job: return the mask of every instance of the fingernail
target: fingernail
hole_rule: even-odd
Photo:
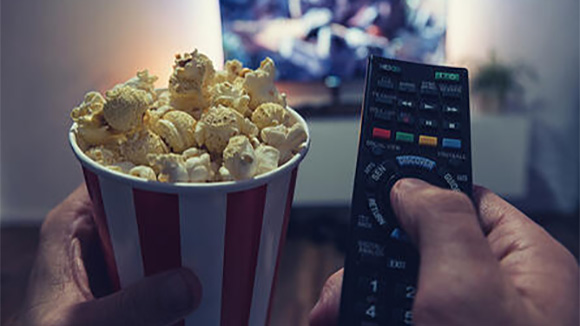
[[[179,270],[167,276],[165,291],[162,292],[162,300],[165,306],[169,311],[178,313],[187,312],[194,309],[198,304],[199,298],[197,298],[196,291],[195,282],[199,282],[192,273],[185,270]]]

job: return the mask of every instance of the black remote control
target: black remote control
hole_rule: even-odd
[[[472,187],[468,75],[466,69],[436,66],[406,62],[371,56],[368,62],[362,113],[359,145],[351,211],[351,222],[342,291],[339,326],[384,326],[413,325],[412,306],[416,289],[419,259],[418,252],[399,226],[390,206],[390,190],[396,181],[405,177],[418,178],[438,186],[464,192],[471,197]]]

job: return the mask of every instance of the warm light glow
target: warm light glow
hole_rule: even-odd
[[[70,69],[74,66],[79,77],[93,80],[97,89],[104,90],[135,75],[138,70],[149,69],[150,73],[160,77],[156,87],[166,87],[172,69],[174,54],[182,52],[190,52],[196,48],[210,57],[218,70],[223,66],[223,55],[219,6],[218,0],[190,1],[170,0],[166,1],[142,0],[103,0],[94,2],[66,0],[46,7],[46,16],[53,22],[58,21],[58,25],[52,24],[51,35],[59,35],[44,46],[52,51],[59,51],[58,64],[65,69]]]
[[[485,21],[493,18],[483,13],[489,5],[485,1],[457,0],[449,0],[449,2],[446,42],[446,60],[448,64],[463,66],[467,65],[475,60],[480,60],[488,56],[490,49],[490,45],[493,44],[494,23],[491,21]]]

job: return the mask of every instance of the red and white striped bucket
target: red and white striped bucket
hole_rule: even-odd
[[[202,283],[203,295],[199,308],[177,325],[219,325],[223,326],[250,325],[268,325],[275,282],[292,202],[298,166],[306,154],[311,143],[307,127],[308,139],[307,146],[284,165],[269,173],[245,181],[196,184],[177,183],[173,184],[147,181],[107,169],[88,158],[77,145],[73,126],[68,136],[74,153],[81,162],[86,182],[94,207],[95,217],[110,276],[116,290],[126,287],[145,277],[167,270],[184,266],[192,269]],[[306,126],[305,122],[297,113],[289,109],[298,121]]]

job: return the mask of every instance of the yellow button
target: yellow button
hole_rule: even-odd
[[[431,146],[436,147],[437,145],[437,137],[428,136],[422,135],[420,135],[419,140],[419,145],[427,146]]]

